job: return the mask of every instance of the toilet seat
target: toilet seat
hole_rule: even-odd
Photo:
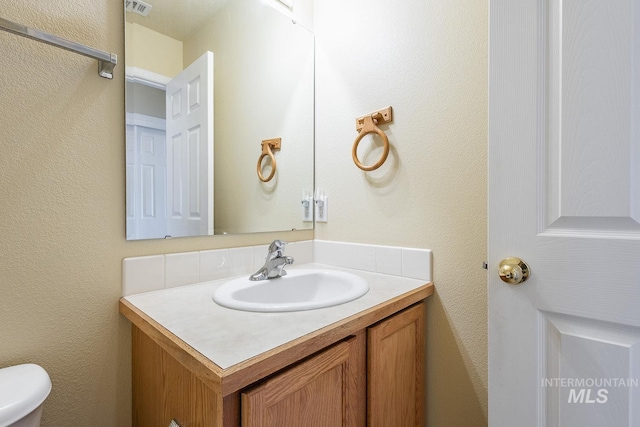
[[[42,404],[49,394],[51,390],[51,381],[46,371],[40,366],[33,364],[23,364],[0,369],[0,427],[5,427],[21,419],[36,409]]]

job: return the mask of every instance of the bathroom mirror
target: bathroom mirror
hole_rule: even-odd
[[[147,0],[143,1],[125,0],[126,142],[127,240],[139,239],[311,229],[314,223],[303,216],[302,195],[312,193],[314,174],[314,40],[305,23],[311,21],[312,0]],[[259,165],[263,141],[280,138],[280,149],[273,151],[275,163],[266,155]],[[275,165],[276,169],[271,181],[263,182],[258,175],[258,167],[267,178]]]

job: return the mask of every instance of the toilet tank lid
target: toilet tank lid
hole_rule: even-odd
[[[9,425],[20,419],[34,410],[42,404],[49,394],[51,389],[51,381],[46,371],[40,366],[33,364],[23,364],[0,369],[0,427]]]

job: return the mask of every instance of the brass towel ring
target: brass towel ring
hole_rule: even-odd
[[[275,157],[272,150],[279,150],[281,147],[281,138],[274,138],[276,139],[264,140],[261,142],[262,147],[262,151],[257,163],[257,172],[259,179],[263,182],[269,182],[274,176],[276,172],[277,165]],[[262,161],[266,156],[270,157],[272,165],[271,172],[268,177],[265,178],[262,173]]]
[[[379,117],[381,117],[380,113],[376,113],[369,116],[364,116],[363,121],[362,128],[354,143],[352,150],[352,158],[357,167],[365,171],[370,171],[378,169],[386,160],[389,152],[389,143],[388,138],[384,132],[376,126]],[[383,153],[380,159],[375,164],[368,166],[363,165],[359,160],[357,156],[357,149],[359,144],[363,137],[370,133],[375,133],[379,135],[383,141],[384,145],[383,149]]]
[[[359,133],[353,145],[352,152],[352,158],[357,167],[365,171],[371,171],[379,168],[387,159],[389,152],[389,141],[386,135],[377,125],[389,123],[392,121],[393,117],[392,107],[390,106],[382,109],[356,119],[356,129]],[[357,149],[359,144],[363,137],[370,133],[376,133],[383,141],[383,153],[380,159],[374,164],[370,166],[366,166],[361,163],[357,156]]]

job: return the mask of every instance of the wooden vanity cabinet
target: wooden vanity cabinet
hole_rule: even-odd
[[[424,370],[425,362],[425,318],[424,303],[407,309],[368,328],[367,401],[368,427],[410,426],[424,426],[425,380]]]
[[[241,397],[242,427],[292,426],[317,426],[328,427],[365,426],[366,379],[364,366],[365,362],[366,344],[364,333],[359,334],[337,344],[242,393]]]
[[[325,427],[349,427],[353,426],[386,427],[415,427],[424,425],[424,379],[425,329],[424,303],[409,308],[368,328],[346,341],[341,342],[253,388],[242,393],[242,427],[312,426]]]
[[[152,339],[134,324],[133,333],[133,425],[140,427],[169,426],[173,419],[182,427],[314,427],[411,427],[424,425],[424,397],[425,305],[422,301],[353,333],[335,343],[236,391],[225,394],[222,388],[211,387],[200,366],[194,365],[187,359],[179,361],[161,347],[164,338],[154,332]]]
[[[181,427],[194,426],[206,427],[223,425],[218,420],[221,408],[217,406],[222,397],[209,387],[196,375],[168,353],[142,331],[134,326],[132,330],[132,370],[133,426],[144,427],[168,427],[174,418]]]

